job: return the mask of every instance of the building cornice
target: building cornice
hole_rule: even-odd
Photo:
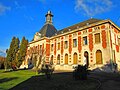
[[[28,43],[30,44],[43,40],[48,39],[52,39],[56,38],[70,34],[80,31],[90,28],[94,27],[95,26],[101,25],[106,23],[110,23],[112,25],[120,31],[120,28],[110,20],[108,19],[106,20],[102,20],[98,22],[93,23],[82,27],[81,28],[77,28],[76,26],[76,29],[71,31],[67,32],[64,33],[64,32],[58,35],[53,36],[49,38],[47,37],[43,37],[39,40],[33,41]]]
[[[50,39],[46,37],[42,37],[41,39],[34,41],[29,42],[29,44],[30,44],[43,40],[48,39]]]
[[[107,23],[109,23],[113,25],[113,27],[114,25],[116,29],[117,28],[120,32],[120,28],[110,20],[109,19],[105,20],[102,20],[98,22],[88,25],[82,27],[77,29],[77,26],[76,29],[71,31],[67,32],[64,33],[63,31],[63,34],[56,35],[51,37],[50,39],[52,39],[62,36],[76,32],[81,31],[85,29],[91,28],[95,26],[101,25]]]

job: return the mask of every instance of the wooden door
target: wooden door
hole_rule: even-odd
[[[68,54],[65,54],[65,64],[68,64]]]
[[[102,52],[99,50],[97,50],[96,53],[96,64],[102,64]]]

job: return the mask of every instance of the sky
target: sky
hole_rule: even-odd
[[[35,33],[39,31],[45,23],[45,15],[49,9],[53,14],[54,16],[53,19],[53,25],[57,28],[55,29],[60,30],[64,28],[72,25],[86,20],[91,18],[102,19],[109,19],[113,21],[116,25],[120,27],[120,1],[118,0],[0,0],[0,50],[5,50],[9,48],[11,40],[12,40],[13,36],[17,37],[21,40],[24,35],[30,42],[33,38]]]

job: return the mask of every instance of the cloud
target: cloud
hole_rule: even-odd
[[[10,11],[11,9],[11,7],[8,7],[0,3],[0,15],[4,14],[6,11]]]
[[[25,9],[26,7],[25,6],[21,6],[17,1],[14,1],[14,3],[16,7],[16,9]]]
[[[35,21],[34,20],[34,18],[32,16],[24,14],[24,18],[29,22]]]
[[[5,57],[6,55],[6,50],[4,50],[0,49],[0,56],[1,56]]]
[[[6,53],[6,51],[2,49],[0,49],[0,52],[5,53]]]
[[[100,14],[110,10],[113,6],[113,4],[112,0],[76,0],[75,7],[75,11],[79,12],[77,11],[83,11],[85,15],[86,13],[86,15],[91,17],[97,14]]]

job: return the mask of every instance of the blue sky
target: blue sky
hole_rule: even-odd
[[[40,28],[44,25],[45,21],[45,15],[49,9],[50,10],[51,10],[54,16],[53,21],[54,26],[59,30],[71,25],[81,22],[90,18],[105,19],[109,19],[111,20],[120,27],[120,1],[118,0],[0,0],[0,49],[4,50],[8,48],[9,48],[10,43],[13,36],[15,36],[19,38],[21,40],[24,35],[30,42],[36,32],[40,30]]]

